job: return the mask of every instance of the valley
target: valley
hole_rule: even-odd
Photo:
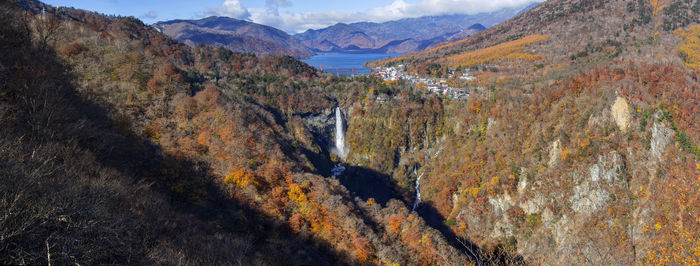
[[[0,2],[0,155],[0,264],[357,265],[599,265],[638,264],[693,265],[700,261],[700,99],[699,67],[700,1],[553,0],[470,15],[447,14],[416,17],[379,23],[343,23],[294,35],[246,20],[218,17],[147,24],[133,17],[107,15],[30,0]]]

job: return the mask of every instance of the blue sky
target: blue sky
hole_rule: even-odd
[[[44,0],[45,3],[57,6],[66,6],[84,9],[101,13],[136,17],[149,24],[159,21],[175,19],[195,19],[214,15],[238,18],[276,27],[291,33],[300,32],[310,28],[316,29],[326,27],[341,22],[349,23],[362,21],[381,22],[391,20],[429,15],[436,15],[462,13],[470,14],[491,11],[506,7],[522,6],[538,0],[347,0],[343,1],[337,0],[202,0],[198,1],[186,0]]]

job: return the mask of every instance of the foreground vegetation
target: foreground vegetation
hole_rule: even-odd
[[[410,213],[403,201],[392,200],[381,204],[356,198],[337,180],[321,177],[317,166],[332,162],[324,144],[318,142],[304,123],[301,114],[316,112],[352,100],[378,82],[373,79],[340,79],[316,73],[312,68],[287,56],[258,57],[205,46],[190,48],[161,35],[133,18],[111,17],[65,8],[58,9],[32,1],[2,2],[2,57],[1,117],[3,122],[0,145],[2,160],[0,193],[0,248],[2,264],[64,263],[261,264],[391,264],[463,264],[467,257],[448,244],[440,233],[430,227],[415,213]]]
[[[1,2],[0,11],[0,81],[0,262],[4,264],[76,263],[181,264],[421,264],[453,265],[466,263],[621,264],[645,263],[696,264],[700,259],[700,149],[700,89],[697,53],[697,0],[672,2],[548,1],[521,16],[465,40],[374,64],[407,65],[407,70],[441,78],[451,70],[476,76],[469,99],[444,99],[406,81],[384,82],[372,77],[348,78],[323,74],[288,56],[259,57],[206,46],[189,47],[165,37],[133,18],[112,17],[66,8],[55,8],[32,1]],[[329,153],[327,138],[314,119],[323,120],[337,105],[346,113],[348,153],[345,175],[329,179],[330,167],[340,160]],[[419,176],[422,201],[416,212],[409,210],[415,198],[415,183]]]

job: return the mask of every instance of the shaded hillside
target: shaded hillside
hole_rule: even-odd
[[[313,52],[291,36],[282,31],[271,27],[226,17],[210,17],[198,20],[175,20],[156,23],[152,26],[161,32],[175,39],[183,42],[189,45],[204,44],[220,46],[225,47],[235,52],[250,53],[254,53],[260,55],[279,55],[281,54],[293,56],[299,58],[307,58],[314,54]]]
[[[309,30],[294,36],[316,52],[349,53],[400,53],[420,51],[440,43],[464,38],[477,33],[485,29],[508,19],[533,6],[507,8],[489,13],[483,13],[472,15],[454,15],[432,16],[416,18],[411,18],[381,23],[362,22],[349,24],[341,23],[320,30]]]
[[[318,114],[339,104],[352,103],[379,82],[372,78],[353,80],[320,75],[314,69],[288,56],[259,57],[208,46],[189,47],[160,34],[136,19],[106,16],[67,8],[56,8],[33,1],[0,2],[0,50],[7,55],[0,59],[0,117],[4,123],[0,133],[0,225],[0,261],[4,264],[114,264],[149,264],[238,265],[277,264],[321,265],[336,264],[464,264],[468,257],[450,244],[440,232],[428,226],[418,214],[410,211],[399,198],[381,201],[357,198],[338,179],[324,178],[318,166],[333,163],[325,146],[308,126],[302,115]],[[361,168],[354,169],[360,174],[372,174]]]

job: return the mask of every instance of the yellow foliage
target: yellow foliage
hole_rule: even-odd
[[[578,144],[579,146],[582,150],[587,148],[590,144],[590,140],[589,138],[586,138],[578,140]]]
[[[369,198],[366,202],[367,205],[371,206],[375,204],[376,204],[376,200],[373,198]]]
[[[543,55],[527,53],[522,50],[526,47],[531,44],[549,39],[549,36],[545,35],[530,35],[520,39],[500,44],[475,51],[448,57],[446,61],[450,62],[453,66],[469,66],[486,63],[493,60],[500,59],[522,60],[529,61],[533,61],[541,59]]]
[[[254,175],[249,171],[245,169],[239,168],[237,168],[224,178],[224,181],[227,183],[233,184],[239,187],[240,188],[244,187],[254,181]]]
[[[478,194],[480,193],[481,189],[480,187],[471,187],[473,188],[469,188],[468,191],[474,198],[477,198]]]
[[[650,2],[652,9],[652,15],[655,16],[656,16],[667,6],[666,1],[667,0],[651,0],[648,2]]]
[[[302,191],[301,187],[294,183],[292,183],[291,185],[290,183],[288,194],[289,198],[295,201],[300,204],[302,204],[306,202],[307,201],[307,197],[303,191]]]
[[[688,68],[696,70],[700,70],[700,25],[693,25],[695,26],[688,27],[687,30],[680,29],[675,31],[674,34],[685,40],[684,42],[676,47],[679,53],[685,64]]]
[[[494,186],[498,185],[500,182],[500,181],[499,177],[495,176],[491,179],[491,185]]]
[[[465,231],[466,233],[467,227],[466,223],[462,222],[460,222],[458,227],[458,231],[464,233]]]
[[[562,160],[565,161],[567,159],[571,152],[570,151],[567,146],[561,153]]]

